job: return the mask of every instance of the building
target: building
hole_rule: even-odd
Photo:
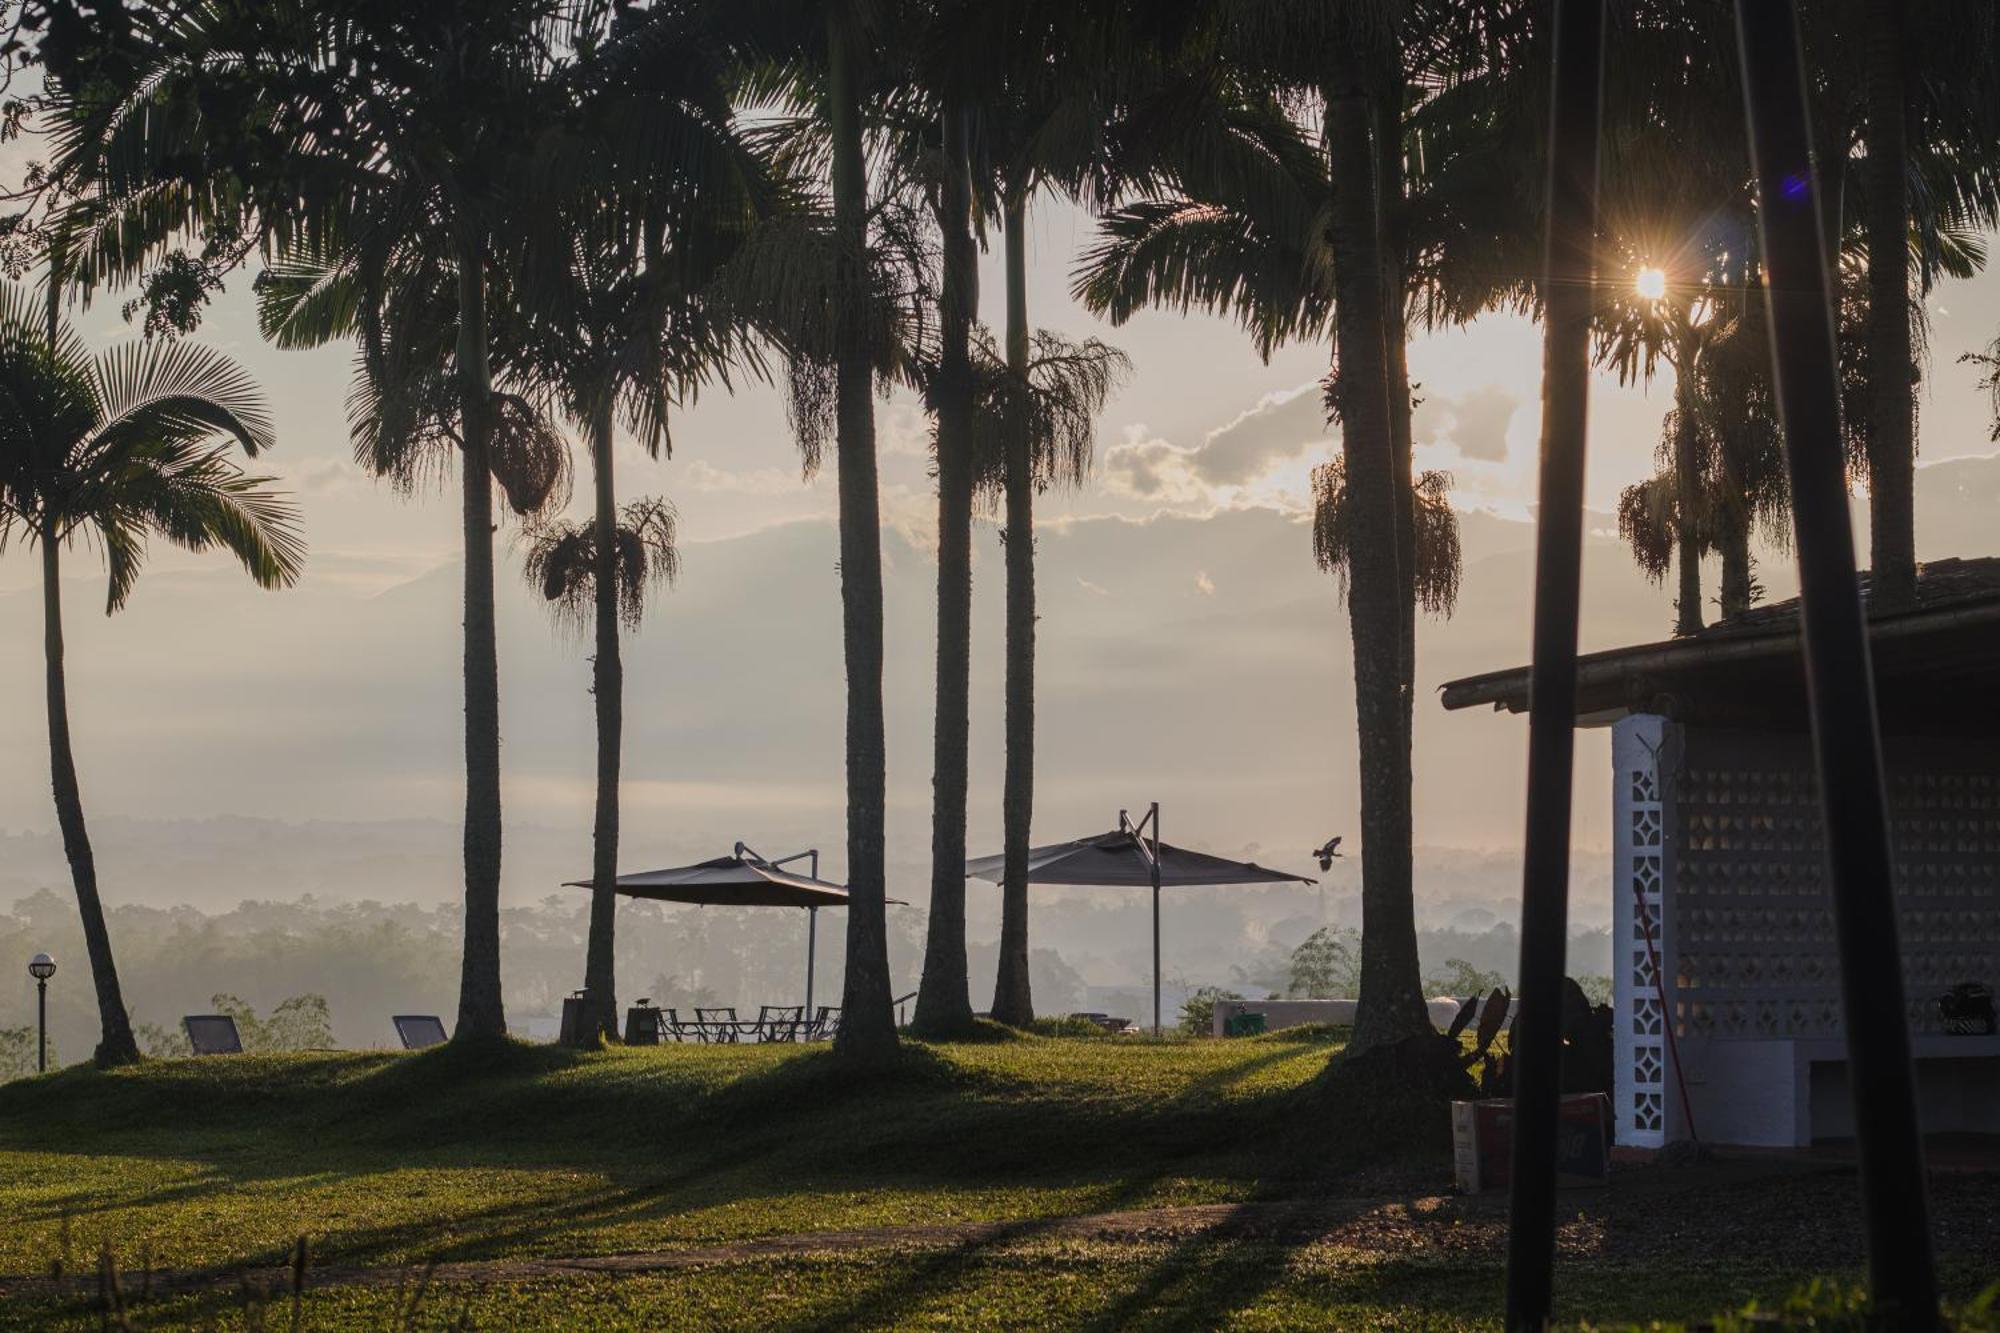
[[[1619,1143],[1655,1147],[1691,1137],[1718,1144],[1795,1147],[1852,1134],[1834,920],[1825,881],[1796,600],[1756,608],[1689,637],[1586,655],[1578,660],[1578,725],[1612,728],[1614,974],[1617,1017],[1615,1111]],[[1935,1000],[1960,982],[2000,987],[2000,559],[1938,561],[1924,568],[1916,604],[1892,614],[1870,610],[1870,632],[1895,844],[1900,937],[1921,1115],[1927,1132],[2000,1132],[2000,1037],[1944,1034]],[[1444,707],[1527,712],[1529,669],[1518,668],[1450,682],[1443,690]]]

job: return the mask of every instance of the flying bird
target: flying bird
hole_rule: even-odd
[[[1312,854],[1317,860],[1322,871],[1330,871],[1332,860],[1340,855],[1338,849],[1343,841],[1343,837],[1336,835],[1320,847],[1314,850]]]

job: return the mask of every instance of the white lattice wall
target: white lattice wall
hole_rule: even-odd
[[[1771,1043],[1769,1057],[1782,1063],[1791,1043],[1837,1039],[1844,1033],[1834,923],[1824,879],[1822,825],[1807,738],[1682,727],[1656,715],[1621,720],[1613,737],[1616,836],[1617,1130],[1620,1143],[1658,1147],[1688,1132],[1665,1026],[1671,1022],[1698,1115],[1711,1127],[1772,1119],[1772,1108],[1743,1109],[1759,1099],[1804,1097],[1805,1087],[1782,1092],[1741,1043]],[[1888,746],[1890,800],[1897,850],[1897,905],[1908,1017],[1914,1032],[1935,1031],[1934,997],[1959,981],[2000,984],[2000,759],[1983,746],[1903,739]],[[1664,1012],[1656,990],[1645,936],[1649,925],[1666,982]],[[1795,1141],[1789,1126],[1770,1141]]]
[[[1613,732],[1614,796],[1614,1002],[1616,1018],[1614,1108],[1618,1143],[1646,1147],[1662,1147],[1674,1133],[1677,1105],[1666,1093],[1673,1077],[1654,968],[1656,955],[1668,978],[1674,976],[1672,945],[1663,910],[1668,888],[1668,810],[1662,752],[1674,728],[1665,718],[1641,714],[1619,721]]]

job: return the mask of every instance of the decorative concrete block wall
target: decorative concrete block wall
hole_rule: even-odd
[[[1844,1031],[1835,926],[1825,882],[1821,816],[1807,737],[1680,726],[1656,715],[1636,715],[1618,723],[1613,738],[1616,837],[1617,1131],[1620,1143],[1655,1147],[1689,1135],[1674,1065],[1676,1043],[1701,1137],[1720,1142],[1790,1144],[1808,1141],[1810,1062],[1839,1059]],[[1907,1015],[1914,1034],[1936,1031],[1935,997],[1961,980],[2000,984],[2000,757],[1981,744],[1900,738],[1887,746],[1891,811],[1897,850],[1896,889]],[[1974,1047],[1946,1042],[1936,1047],[1947,1058],[1974,1055]],[[1651,969],[1657,956],[1665,983],[1664,1007]]]
[[[1655,976],[1674,977],[1673,950],[1665,911],[1669,872],[1667,782],[1674,756],[1662,753],[1678,731],[1665,717],[1638,714],[1617,722],[1613,732],[1614,801],[1613,946],[1615,1033],[1615,1073],[1613,1095],[1616,1140],[1622,1145],[1660,1147],[1678,1136],[1678,1100],[1667,1095],[1674,1078],[1666,1035],[1667,1013],[1661,1003]]]

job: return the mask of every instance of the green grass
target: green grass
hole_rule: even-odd
[[[1369,1144],[1333,1142],[1309,1082],[1337,1048],[1329,1033],[1291,1032],[1229,1043],[1027,1038],[908,1048],[889,1068],[848,1070],[823,1049],[677,1047],[578,1054],[544,1047],[158,1062],[110,1074],[79,1069],[0,1088],[0,1275],[45,1273],[59,1256],[85,1277],[66,1299],[27,1294],[0,1304],[0,1327],[97,1327],[87,1276],[102,1244],[130,1271],[282,1264],[298,1234],[310,1235],[315,1264],[405,1271],[407,1289],[324,1283],[305,1295],[306,1327],[446,1327],[463,1312],[474,1327],[683,1328],[990,1327],[1492,1328],[1501,1297],[1503,1212],[1497,1201],[1453,1199],[1445,1159],[1378,1161]],[[1563,1311],[1605,1322],[1688,1319],[1755,1298],[1773,1302],[1814,1270],[1854,1271],[1851,1173],[1755,1170],[1626,1173],[1608,1190],[1565,1195]],[[423,1264],[709,1248],[762,1237],[961,1222],[1007,1221],[1004,1233],[961,1244],[881,1235],[835,1253],[714,1255],[697,1268],[616,1276],[514,1274],[425,1283],[416,1318],[403,1317]],[[1072,1215],[1190,1203],[1361,1199],[1351,1221],[1313,1234],[1078,1236],[1049,1225]],[[1947,1278],[1962,1297],[1990,1281],[1995,1242],[1991,1179],[1938,1185]],[[233,1285],[147,1302],[136,1326],[255,1326],[244,1292]]]
[[[479,1059],[462,1053],[272,1056],[163,1062],[109,1074],[80,1070],[0,1088],[0,1216],[0,1272],[39,1272],[63,1246],[88,1256],[105,1240],[129,1251],[143,1240],[161,1267],[279,1263],[303,1230],[323,1260],[360,1264],[604,1253],[837,1228],[1046,1216],[1251,1196],[1274,1164],[1265,1132],[1280,1100],[1324,1065],[1330,1044],[1269,1038],[1254,1042],[1146,1044],[1028,1039],[910,1050],[894,1068],[857,1074],[839,1069],[829,1051],[774,1047],[673,1047],[580,1054],[513,1046]]]

